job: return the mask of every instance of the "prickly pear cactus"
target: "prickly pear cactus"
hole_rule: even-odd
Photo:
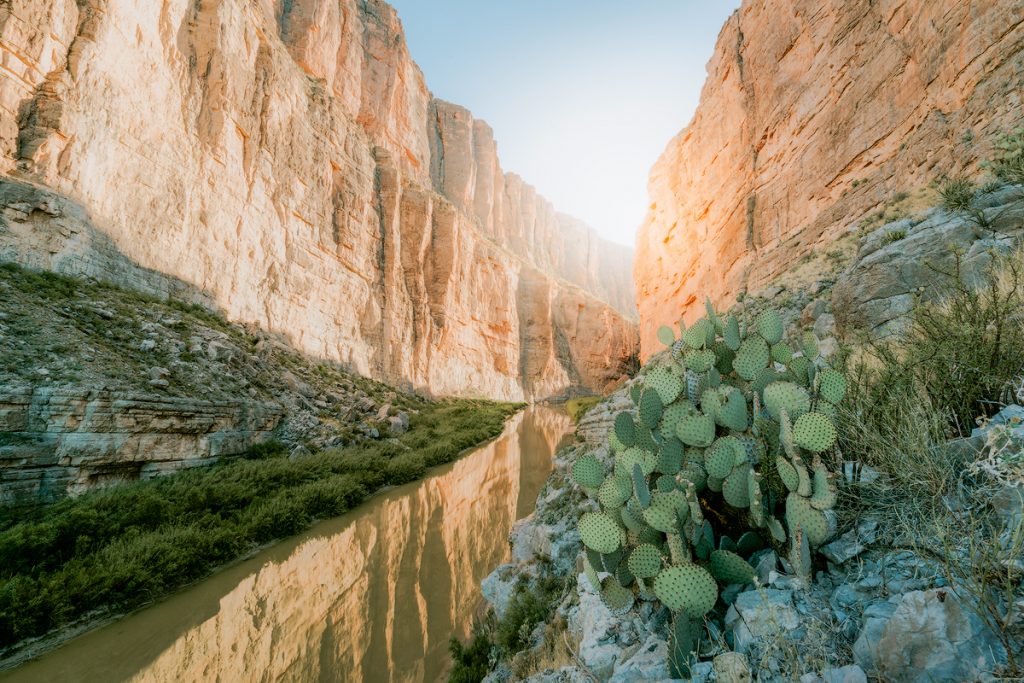
[[[688,327],[680,323],[681,337],[670,326],[659,329],[657,338],[670,349],[669,358],[645,369],[631,392],[634,409],[617,415],[609,444],[615,459],[610,472],[593,456],[582,456],[573,467],[572,478],[601,508],[582,515],[578,530],[587,551],[585,570],[591,582],[613,612],[625,613],[638,601],[659,601],[673,612],[680,631],[674,645],[685,655],[691,625],[715,608],[721,586],[748,583],[757,574],[747,560],[758,549],[774,546],[801,577],[810,576],[812,551],[835,534],[836,484],[821,456],[835,448],[837,436],[833,417],[848,388],[845,376],[820,361],[817,341],[810,332],[788,344],[781,315],[771,310],[743,323],[732,316],[718,316],[709,302],[706,316]]]

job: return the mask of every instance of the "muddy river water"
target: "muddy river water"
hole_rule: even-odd
[[[481,601],[480,580],[509,557],[508,534],[514,522],[532,512],[536,496],[549,473],[553,454],[572,432],[572,423],[562,411],[537,405],[512,418],[499,438],[423,480],[381,494],[348,515],[318,525],[302,536],[281,543],[162,602],[85,635],[20,668],[0,674],[0,681],[120,682],[237,681],[325,681],[411,682],[444,680],[450,664],[447,648],[450,636],[467,637]]]

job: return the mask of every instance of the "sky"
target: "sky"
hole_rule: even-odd
[[[647,174],[669,141],[688,124],[696,107],[718,33],[740,0],[517,0],[390,0],[402,20],[412,56],[423,69],[428,86],[435,96],[464,106],[493,127],[503,168],[521,175],[561,211],[585,220],[608,239],[631,246],[647,209]]]

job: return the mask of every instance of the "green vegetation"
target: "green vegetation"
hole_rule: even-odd
[[[977,188],[971,180],[965,177],[957,177],[945,181],[940,185],[939,192],[944,208],[953,213],[959,213],[966,212],[972,209],[977,195]]]
[[[573,422],[578,424],[584,415],[592,408],[600,402],[602,398],[598,396],[587,396],[589,397],[574,398],[566,402],[566,409]]]
[[[531,646],[530,636],[539,625],[548,624],[545,641],[557,641],[552,632],[564,630],[564,624],[550,624],[552,613],[574,584],[573,577],[560,578],[545,570],[540,578],[527,580],[521,577],[515,588],[504,617],[497,620],[492,611],[485,620],[476,624],[468,644],[464,645],[456,638],[451,639],[449,648],[455,664],[449,678],[449,683],[477,683],[489,673],[496,662],[510,659]],[[526,678],[539,663],[531,661],[518,661],[513,668],[517,681]],[[562,643],[548,642],[550,651]]]
[[[843,498],[843,517],[855,520],[868,512],[880,520],[892,543],[911,544],[918,554],[938,561],[949,584],[970,597],[971,608],[1001,639],[1011,658],[1008,674],[1018,677],[1022,667],[1013,659],[1014,645],[1024,640],[1024,604],[1020,599],[1020,574],[1008,569],[1024,564],[1024,521],[1006,522],[996,519],[989,505],[1005,487],[991,473],[979,468],[977,446],[951,445],[948,439],[969,435],[972,428],[1008,404],[1024,402],[1024,284],[1024,254],[996,255],[986,272],[967,278],[959,265],[947,275],[942,299],[917,305],[910,328],[899,338],[868,343],[847,361],[851,382],[849,399],[839,411],[840,448],[859,467],[872,467],[881,475]],[[1019,459],[1023,452],[1019,443],[1007,456]]]
[[[746,584],[756,575],[746,558],[769,544],[788,549],[789,562],[798,576],[809,582],[812,571],[810,549],[824,544],[835,532],[837,491],[821,456],[832,451],[838,437],[833,419],[846,392],[846,378],[834,369],[818,369],[818,339],[806,332],[795,346],[786,342],[782,317],[775,311],[765,311],[741,325],[736,316],[719,316],[708,301],[706,316],[683,331],[678,343],[673,328],[661,327],[657,337],[671,349],[669,359],[655,362],[631,391],[637,417],[631,411],[618,414],[608,443],[616,458],[611,472],[591,453],[577,459],[572,470],[573,482],[600,503],[600,511],[583,513],[578,528],[587,553],[584,568],[591,583],[611,611],[620,615],[632,609],[637,595],[658,601],[672,611],[673,677],[687,677],[698,622],[718,606],[719,585]],[[599,571],[611,575],[599,580]]]
[[[1024,184],[1024,128],[1020,128],[1011,133],[1004,135],[996,142],[993,157],[987,166],[992,173],[1000,180],[1008,183],[1020,185]]]
[[[906,238],[907,234],[906,230],[893,230],[886,233],[883,240],[884,244],[891,244],[895,242],[900,241]]]
[[[427,403],[411,419],[410,430],[396,440],[365,442],[345,449],[327,451],[292,461],[283,456],[283,449],[270,444],[252,453],[250,458],[95,492],[36,511],[29,520],[4,522],[0,536],[0,648],[98,613],[129,610],[205,576],[218,567],[275,540],[299,533],[316,521],[346,513],[382,486],[403,484],[423,476],[427,468],[453,461],[465,450],[501,433],[505,419],[521,406],[468,400]]]

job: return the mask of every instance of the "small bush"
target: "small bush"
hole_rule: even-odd
[[[1019,185],[1024,183],[1024,127],[1000,138],[995,145],[995,152],[988,164],[989,168],[997,178],[1005,182]]]
[[[906,230],[892,230],[887,233],[884,237],[883,242],[886,244],[891,244],[895,242],[900,241],[906,238],[907,234]]]
[[[600,402],[603,398],[596,396],[591,396],[572,399],[566,402],[566,410],[573,422],[578,424],[584,415],[592,408]]]
[[[943,207],[952,213],[958,213],[967,212],[973,207],[977,191],[973,182],[963,176],[944,181],[939,190]]]

